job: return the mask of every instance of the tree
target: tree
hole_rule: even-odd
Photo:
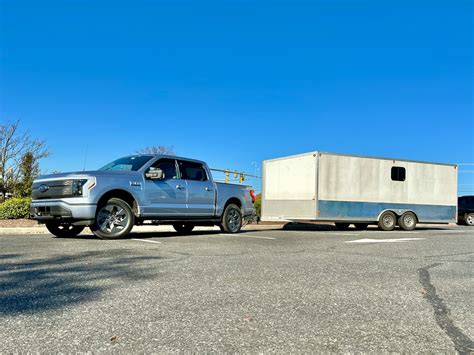
[[[41,159],[49,155],[45,141],[32,138],[28,130],[22,131],[19,130],[20,120],[12,123],[0,123],[0,197],[4,198],[6,192],[11,192],[20,179],[22,160],[26,157],[27,153],[31,153],[31,161],[33,165]]]
[[[144,154],[163,155],[176,155],[174,151],[174,147],[172,146],[162,146],[159,145],[155,146],[148,146],[139,150],[136,151],[137,154]]]
[[[27,197],[31,195],[31,189],[34,179],[40,174],[39,165],[34,156],[31,152],[26,152],[23,156],[20,163],[18,181],[16,181],[14,188],[14,193],[15,197]]]

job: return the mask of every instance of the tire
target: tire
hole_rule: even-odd
[[[474,226],[474,213],[470,213],[466,215],[464,219],[464,223],[469,226]]]
[[[396,216],[393,212],[389,211],[383,212],[380,218],[378,224],[379,228],[384,231],[390,231],[394,229],[396,225],[396,220],[397,222]]]
[[[368,225],[368,223],[355,223],[354,225],[356,230],[363,230],[367,229]]]
[[[335,225],[338,230],[348,230],[350,224],[348,223],[336,222]]]
[[[398,218],[398,224],[400,228],[406,231],[411,231],[415,229],[417,221],[417,218],[415,214],[411,212],[405,212],[403,215]]]
[[[57,237],[62,238],[70,237],[74,237],[78,235],[84,230],[85,226],[75,226],[70,224],[48,223],[45,225],[49,232]]]
[[[91,227],[92,232],[98,237],[102,239],[119,239],[127,237],[134,225],[135,217],[129,204],[118,198],[112,198],[98,207],[96,215],[95,222]]]
[[[191,233],[194,228],[194,225],[185,223],[175,223],[177,224],[173,224],[173,228],[180,234],[184,234],[183,235]]]
[[[230,204],[225,208],[220,226],[222,232],[229,233],[237,233],[241,230],[242,224],[242,214],[240,208],[234,204]]]

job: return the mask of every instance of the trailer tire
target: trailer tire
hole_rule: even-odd
[[[62,224],[53,222],[51,223],[46,223],[46,227],[49,232],[55,236],[61,238],[74,237],[78,235],[84,230],[85,226],[76,226],[69,224]]]
[[[363,230],[367,229],[368,225],[368,223],[355,223],[354,225],[356,230]]]
[[[350,224],[349,223],[337,222],[336,221],[335,225],[338,230],[348,230]]]
[[[379,219],[378,225],[381,230],[386,231],[390,231],[394,229],[396,225],[396,220],[397,222],[396,216],[393,212],[389,211],[384,211],[381,215]]]
[[[174,230],[180,234],[185,235],[191,233],[194,228],[194,226],[193,224],[183,223],[177,223],[173,224],[173,226]]]
[[[416,215],[412,212],[406,212],[403,214],[398,219],[398,223],[401,229],[402,229],[406,231],[411,231],[415,229],[417,221]]]
[[[233,204],[229,204],[225,209],[223,214],[222,219],[220,226],[221,231],[228,233],[238,233],[242,226],[242,214],[240,209],[237,205]]]

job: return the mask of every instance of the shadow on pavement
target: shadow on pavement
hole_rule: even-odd
[[[159,271],[155,264],[154,268],[146,267],[142,261],[158,260],[163,258],[154,256],[129,256],[127,250],[112,250],[110,251],[95,251],[44,258],[20,260],[23,256],[15,254],[3,255],[0,267],[0,315],[17,315],[27,313],[34,313],[59,309],[69,305],[83,303],[99,298],[104,291],[113,287],[119,281],[133,282],[140,279],[148,279],[156,276]]]

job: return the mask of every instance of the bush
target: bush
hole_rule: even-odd
[[[0,204],[0,219],[10,219],[29,218],[29,208],[31,200],[30,198],[11,198]]]

